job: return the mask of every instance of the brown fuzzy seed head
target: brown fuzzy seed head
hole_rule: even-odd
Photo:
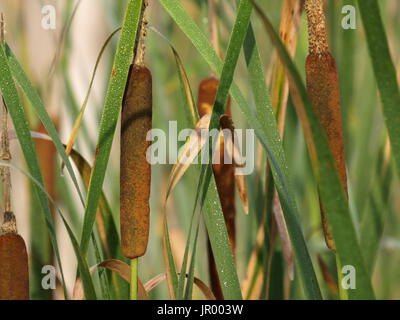
[[[200,117],[202,117],[207,114],[211,114],[215,99],[217,90],[218,88],[219,82],[215,77],[211,77],[201,81],[199,86],[198,97],[198,110]],[[228,115],[231,113],[230,108],[231,103],[229,98],[226,109],[225,114]]]
[[[341,115],[339,81],[334,58],[328,53],[321,55],[310,54],[307,58],[306,63],[307,88],[311,102],[316,112],[318,118],[327,135],[328,141],[330,147],[344,187],[346,188],[346,174],[344,152],[344,142]]]
[[[319,121],[327,136],[329,146],[344,189],[347,197],[347,184],[346,169],[344,149],[344,141],[342,125],[340,103],[340,95],[338,75],[334,59],[329,52],[319,54],[309,54],[306,61],[306,67],[307,89],[311,102]],[[321,206],[322,221],[326,243],[331,250],[336,250],[330,227],[327,220],[323,207]]]
[[[44,181],[44,185],[51,198],[56,201],[56,164],[57,152],[53,142],[51,141],[40,139],[35,140],[36,149],[40,166],[43,176]],[[43,125],[44,124],[40,124],[37,129],[38,132],[45,134],[47,134],[47,131]],[[50,203],[53,212],[53,203]],[[57,124],[58,121],[53,121]]]
[[[309,52],[315,54],[320,54],[328,51],[328,43],[327,36],[326,23],[323,5],[323,0],[305,0],[305,8],[307,15],[308,24],[309,44]]]
[[[29,300],[29,282],[28,259],[25,243],[20,235],[13,233],[8,233],[0,236],[0,300]]]
[[[150,145],[150,141],[146,141],[147,132],[152,129],[152,79],[150,71],[146,67],[138,66],[133,66],[130,72],[122,109],[121,124],[121,147],[120,166],[121,170],[120,185],[120,214],[122,251],[126,257],[132,259],[142,256],[146,251],[148,241],[149,227],[149,219],[150,209],[149,204],[151,177],[151,167],[146,158],[146,151]]]

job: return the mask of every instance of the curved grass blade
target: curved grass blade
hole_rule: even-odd
[[[369,201],[370,205],[368,207],[361,220],[360,239],[360,243],[363,250],[363,254],[366,267],[371,276],[373,273],[383,234],[385,225],[390,209],[391,185],[394,175],[395,168],[389,161],[391,154],[389,147],[389,141],[386,137],[386,142],[380,153],[377,163],[374,175],[374,179],[377,183],[375,187],[371,190],[371,195]]]
[[[120,111],[127,78],[130,66],[133,59],[133,52],[142,9],[142,4],[143,0],[130,0],[128,4],[116,53],[106,95],[104,108],[101,119],[98,142],[96,149],[95,161],[91,175],[88,191],[81,242],[81,249],[85,255],[88,250],[92,230],[95,220],[98,203],[101,193],[111,149],[113,139]]]
[[[397,79],[396,70],[391,57],[389,49],[388,42],[380,12],[379,6],[377,0],[363,0],[358,2],[364,27],[375,76],[380,94],[383,107],[383,112],[395,162],[398,174],[400,172],[400,91]]]
[[[130,284],[131,276],[131,271],[130,266],[126,263],[120,260],[113,259],[109,259],[104,261],[97,265],[97,267],[100,267],[105,268],[117,273],[120,276],[126,281]],[[148,300],[149,298],[142,282],[139,278],[138,280],[138,300]]]
[[[187,278],[187,284],[186,286],[184,299],[187,300],[191,300],[192,298],[193,285],[195,280],[194,272],[195,270],[196,254],[197,242],[199,230],[199,225],[198,223],[197,227],[193,245],[193,248],[189,271]]]
[[[60,214],[73,246],[75,254],[77,258],[78,262],[78,267],[79,273],[82,278],[83,288],[84,286],[85,298],[88,300],[97,300],[96,294],[90,273],[85,257],[83,254],[78,242],[67,222],[64,217]]]
[[[288,182],[288,176],[286,162],[274,115],[270,104],[265,102],[270,101],[267,91],[262,90],[260,86],[264,81],[264,77],[258,81],[254,81],[254,86],[260,93],[254,96],[259,99],[257,105],[265,110],[261,112],[266,115],[267,121],[260,122],[260,119],[254,115],[248,103],[235,83],[232,83],[230,90],[232,96],[260,140],[269,157],[274,174],[274,180],[282,202],[284,212],[291,212],[287,216],[289,217],[288,226],[294,244],[298,244],[302,248],[300,254],[295,252],[296,257],[304,257],[298,258],[306,276],[307,296],[311,298],[320,299],[321,295],[312,265],[307,252],[304,239],[296,215],[292,212],[297,212],[294,197]],[[219,77],[221,74],[223,63],[213,49],[207,38],[183,8],[179,2],[174,0],[172,1],[160,0],[160,2],[186,35],[191,41],[201,55],[215,72]],[[214,190],[211,185],[210,190]]]
[[[274,181],[283,209],[286,225],[292,242],[296,267],[299,268],[299,274],[302,280],[306,295],[311,298],[321,299],[321,295],[315,273],[306,245],[305,241],[298,218],[298,211],[293,192],[286,172],[282,185],[280,185],[278,171],[271,160],[271,170],[273,175]],[[267,115],[262,118],[264,128],[272,128],[275,130],[269,130],[272,137],[272,141],[276,141],[274,148],[281,156],[280,163],[286,164],[283,148],[281,142],[278,128],[275,121],[270,121],[276,117],[273,112],[270,97],[264,81],[265,78],[259,53],[255,41],[255,37],[252,28],[249,28],[245,45],[245,55],[247,63],[258,115]],[[287,181],[285,187],[284,182]]]
[[[195,204],[190,221],[188,234],[183,259],[182,265],[180,273],[177,293],[178,291],[177,299],[179,300],[186,299],[187,286],[189,286],[189,280],[194,280],[190,277],[188,277],[188,281],[186,281],[186,273],[190,246],[192,235],[192,231],[195,218],[196,209],[197,205],[197,198]],[[197,243],[198,230],[199,222],[197,222],[197,229],[195,237],[193,241],[193,245],[192,254],[193,255],[195,254],[195,250]],[[194,273],[194,265],[193,256],[192,257],[189,274]],[[185,295],[184,297],[185,281],[186,283],[186,288]]]
[[[149,281],[144,284],[144,287],[147,293],[148,293],[153,289],[159,285],[161,283],[168,277],[165,273],[162,273],[149,280]],[[207,300],[215,300],[215,296],[213,294],[211,290],[203,281],[196,277],[194,277],[194,283],[201,291]]]
[[[38,161],[28,125],[23,107],[19,98],[17,90],[10,71],[4,47],[1,43],[0,48],[0,87],[2,94],[15,128],[19,142],[25,158],[30,174],[43,186],[43,179],[40,170]],[[67,295],[65,284],[64,275],[61,262],[55,230],[49,205],[46,195],[39,187],[35,186],[35,192],[43,212],[49,233],[54,252],[60,267],[65,297]]]
[[[113,258],[124,259],[120,246],[120,238],[118,232],[117,226],[113,217],[111,209],[103,190],[99,199],[98,209],[96,215],[96,220],[97,228],[101,244],[102,250],[106,258],[110,259]],[[71,157],[77,168],[82,178],[85,188],[88,188],[92,168],[83,156],[74,149],[71,149]],[[111,291],[115,293],[119,292],[123,284],[121,280],[112,275],[112,282]],[[108,278],[102,278],[104,282]],[[95,241],[92,243],[95,245]]]
[[[186,101],[185,108],[186,106],[186,113],[188,120],[189,127],[191,126],[199,121],[199,117],[196,105],[191,88],[188,77],[181,59],[177,51],[169,40],[160,32],[154,27],[150,27],[150,30],[154,31],[157,34],[163,39],[168,42],[173,53],[178,71],[179,78],[181,86],[181,91],[185,101]]]
[[[166,202],[170,195],[184,174],[200,152],[203,147],[205,146],[207,141],[206,138],[201,136],[200,130],[208,128],[210,121],[210,116],[205,114],[195,126],[195,131],[190,135],[185,143],[182,147],[179,155],[177,160],[172,169],[169,177],[168,182],[166,197]]]
[[[48,82],[52,81],[53,76],[56,72],[59,60],[62,58],[62,52],[66,43],[65,39],[68,39],[68,35],[73,22],[81,2],[81,0],[78,0],[72,8],[73,2],[68,2],[66,6],[63,26],[61,31],[60,36],[57,42],[57,48],[51,63],[47,79]]]
[[[337,254],[340,261],[340,265],[351,265],[356,269],[357,275],[357,289],[347,290],[348,295],[350,299],[373,299],[375,298],[368,272],[366,270],[354,228],[350,215],[346,197],[328,145],[327,138],[321,126],[318,121],[310,103],[305,86],[297,69],[281,41],[267,17],[258,6],[254,5],[258,12],[270,37],[277,50],[280,57],[286,68],[292,93],[298,113],[303,113],[307,122],[303,125],[307,126],[311,135],[311,140],[314,144],[314,150],[309,150],[309,152],[316,152],[317,167],[315,168],[321,194],[321,198],[328,211],[328,220],[332,227],[335,242],[337,246]]]
[[[168,285],[169,292],[171,300],[175,300],[178,295],[178,288],[179,282],[172,250],[169,233],[166,214],[166,209],[164,209],[164,226],[163,249],[163,253],[165,265],[167,270],[166,274]]]
[[[37,115],[43,124],[52,140],[58,152],[66,166],[83,205],[85,202],[72,167],[55,127],[39,95],[32,85],[23,69],[7,43],[5,48],[10,69],[14,77],[18,82],[31,103]]]
[[[107,269],[117,274],[124,280],[128,283],[130,283],[131,277],[131,273],[130,266],[126,263],[120,260],[114,259],[109,259],[98,263],[90,268],[90,273],[93,273],[96,269],[101,268]],[[80,278],[78,278],[75,283],[74,290],[74,300],[83,300],[82,290],[81,285],[82,287],[82,282]],[[138,278],[138,300],[148,300],[147,294],[141,281]]]
[[[189,246],[191,235],[193,216],[190,223],[188,241],[185,249],[184,258],[181,269],[181,275],[178,279],[178,273],[177,275],[174,259],[172,253],[166,216],[165,215],[164,232],[164,257],[166,261],[167,269],[168,286],[170,291],[170,296],[179,299],[183,298],[183,292],[185,280],[185,273],[186,269]],[[184,66],[178,53],[171,43],[169,41],[163,34],[153,27],[149,28],[163,39],[168,42],[173,53],[178,71],[182,95],[186,103],[185,104],[188,126],[194,126],[199,120],[197,110],[188,78]],[[190,164],[180,170],[178,168],[180,167],[178,159],[170,175],[167,191],[167,193],[165,201],[167,202],[169,196],[172,192],[175,186]]]
[[[121,30],[121,28],[118,28],[110,34],[104,43],[98,55],[92,75],[92,76],[86,95],[80,111],[76,119],[72,130],[65,150],[67,155],[70,154],[78,134],[86,107],[89,99],[93,84],[97,71],[100,62],[103,54],[107,46],[115,34]]]
[[[182,273],[186,275],[186,269],[187,257],[189,249],[193,219],[198,205],[199,204],[200,190],[204,175],[204,171],[201,171],[199,181],[198,187],[196,194],[195,205],[192,216],[189,228],[189,233],[187,243],[185,248],[184,259],[182,264],[181,273],[181,277],[178,278],[178,273],[177,273],[174,259],[172,251],[168,227],[168,224],[166,212],[166,207],[169,195],[167,191],[167,193],[164,208],[164,229],[163,246],[163,250],[164,260],[166,265],[167,271],[166,273],[169,291],[171,299],[179,299],[181,290],[183,293],[183,288],[184,278],[182,278]]]
[[[114,257],[122,258],[123,256],[119,246],[119,234],[111,210],[110,206],[103,192],[102,193],[99,200],[99,213],[97,221],[103,250],[109,258]],[[79,152],[72,148],[71,153],[71,157],[77,168],[82,178],[84,184],[87,189],[92,168],[88,162]],[[31,131],[31,137],[35,139],[40,139],[48,141],[52,141],[51,137],[45,134],[39,132]],[[9,139],[15,139],[17,138],[15,130],[9,130]],[[67,146],[63,145],[64,149]]]
[[[186,273],[190,246],[192,230],[194,216],[193,212],[190,222],[189,227],[189,231],[185,247],[185,251],[184,253],[183,260],[180,272],[179,280],[178,281],[177,300],[182,300],[184,297],[184,293],[186,278]]]
[[[122,258],[123,256],[119,244],[120,243],[119,236],[116,224],[112,215],[111,209],[107,200],[105,196],[104,192],[102,192],[99,199],[97,221],[98,226],[102,245],[104,251],[109,258],[114,257]],[[92,169],[90,165],[83,156],[74,149],[71,149],[71,157],[80,173],[85,186],[87,188],[89,184],[90,176]]]

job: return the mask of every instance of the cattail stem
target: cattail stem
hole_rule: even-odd
[[[11,161],[11,155],[9,146],[8,127],[8,113],[6,105],[2,98],[2,116],[1,114],[2,122],[1,145],[1,159],[4,161]],[[4,190],[4,202],[5,206],[4,208],[4,212],[11,212],[11,185],[10,168],[7,166],[3,166],[1,169],[1,174],[3,182]],[[1,13],[0,18],[0,33],[1,42],[4,46],[5,42],[5,23],[3,13]]]
[[[144,0],[143,3],[142,7],[142,11],[140,21],[140,32],[139,32],[135,46],[134,63],[134,65],[143,66],[144,66],[145,48],[146,50],[145,43],[145,39],[147,35],[147,27],[148,21],[146,17],[146,10],[148,6],[148,0]]]
[[[130,300],[137,300],[138,286],[138,258],[133,258],[135,259],[131,259],[131,273],[130,292]]]

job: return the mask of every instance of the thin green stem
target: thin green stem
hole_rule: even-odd
[[[130,300],[137,300],[138,284],[138,258],[136,258],[131,260],[131,273],[130,292]]]

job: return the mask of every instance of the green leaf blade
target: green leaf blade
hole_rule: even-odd
[[[363,0],[358,2],[364,27],[375,76],[380,94],[383,107],[383,112],[389,136],[398,173],[400,173],[400,91],[397,79],[396,70],[390,53],[386,34],[380,12],[379,6],[377,0]]]

